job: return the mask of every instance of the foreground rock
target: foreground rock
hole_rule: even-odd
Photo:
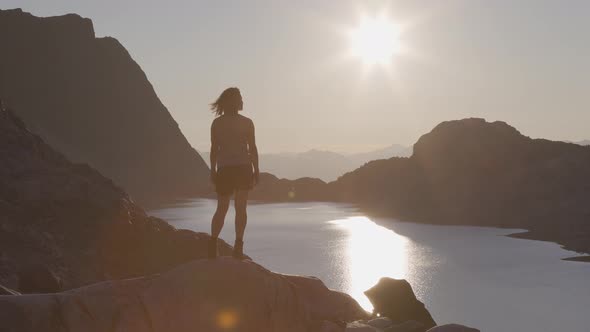
[[[224,330],[265,332],[284,331],[302,332],[338,329],[338,324],[333,322],[365,319],[369,316],[349,295],[328,290],[318,279],[283,275],[271,272],[250,261],[239,261],[228,257],[212,260],[197,260],[160,275],[127,280],[105,282],[57,294],[0,297],[0,322],[9,330],[24,332],[43,331],[47,332],[108,331],[147,332],[220,331]]]
[[[422,332],[436,325],[432,317],[422,302],[417,299],[409,283],[405,280],[398,280],[390,278],[381,278],[377,284],[365,292],[365,293],[373,305],[375,314],[389,318],[395,324],[401,324],[410,321],[416,321],[423,325]]]
[[[477,329],[457,324],[446,324],[444,325],[438,326],[428,330],[427,332],[481,332]]]
[[[0,296],[3,295],[20,295],[20,293],[16,291],[6,287],[2,285],[0,285]]]
[[[467,328],[467,330],[463,330],[464,326],[453,324],[444,325],[427,330],[423,323],[411,320],[398,324],[394,323],[389,319],[385,319],[379,318],[378,324],[375,324],[375,320],[367,321],[356,321],[348,324],[344,332],[430,332],[434,331],[439,332],[479,332],[478,330]]]
[[[55,281],[61,279],[62,285],[66,289],[104,280],[147,275],[160,272],[194,259],[206,257],[208,235],[184,230],[178,230],[160,219],[148,216],[141,207],[134,203],[125,192],[88,165],[72,163],[45,143],[42,139],[28,131],[24,124],[12,112],[0,109],[0,284],[15,290],[19,282],[17,275],[21,272],[21,282],[25,292],[51,292],[61,287]],[[219,250],[224,255],[231,255],[231,247],[221,242]],[[32,271],[27,267],[43,264],[40,270]]]
[[[0,95],[28,126],[33,131],[72,161],[87,163],[121,186],[143,205],[200,193],[202,188],[208,184],[208,167],[196,151],[191,147],[167,109],[161,102],[145,74],[124,47],[113,37],[96,38],[91,20],[74,14],[54,17],[41,18],[18,10],[0,10]]]

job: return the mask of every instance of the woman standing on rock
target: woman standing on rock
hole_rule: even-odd
[[[255,132],[253,120],[237,113],[243,109],[242,97],[239,88],[232,87],[223,91],[216,101],[211,104],[211,110],[217,115],[211,126],[211,151],[210,155],[211,179],[215,185],[217,194],[217,209],[212,219],[211,230],[211,238],[209,243],[208,254],[209,258],[215,258],[217,254],[217,239],[223,227],[226,214],[230,203],[231,195],[235,193],[235,230],[236,234],[233,255],[237,259],[243,258],[243,238],[247,220],[247,205],[248,193],[259,180],[258,154],[255,139]]]

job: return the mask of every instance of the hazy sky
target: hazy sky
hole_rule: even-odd
[[[344,151],[363,151],[396,143],[410,145],[441,121],[469,117],[483,117],[489,120],[503,120],[518,128],[525,135],[552,139],[575,140],[590,138],[590,1],[493,0],[371,1],[219,1],[172,1],[0,0],[0,7],[4,9],[19,7],[36,15],[47,16],[74,12],[93,20],[97,36],[113,36],[119,40],[141,66],[188,139],[199,150],[208,150],[211,115],[208,106],[226,86],[239,86],[244,97],[244,114],[255,121],[260,152],[297,151],[316,148]],[[346,56],[351,46],[347,30],[357,26],[363,13],[372,17],[384,10],[394,22],[405,28],[401,38],[406,51],[394,57],[389,69],[381,66],[365,67],[359,59]]]

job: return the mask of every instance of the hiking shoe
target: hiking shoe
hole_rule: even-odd
[[[212,236],[209,240],[208,245],[208,257],[209,259],[213,259],[217,257],[218,253],[217,252],[217,238],[212,238]]]
[[[233,250],[233,257],[240,260],[244,258],[243,249],[243,240],[238,240],[236,239]]]

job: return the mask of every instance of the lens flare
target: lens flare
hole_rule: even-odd
[[[231,329],[235,328],[238,322],[238,315],[235,311],[228,309],[224,310],[220,310],[216,316],[216,323],[219,328],[224,329]]]

